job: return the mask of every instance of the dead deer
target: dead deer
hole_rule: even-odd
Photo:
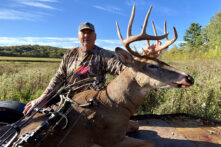
[[[94,105],[90,108],[84,108],[78,107],[72,104],[71,109],[67,116],[70,122],[65,131],[59,130],[55,131],[52,135],[48,135],[40,145],[44,147],[50,146],[79,147],[139,147],[155,146],[154,142],[127,137],[126,134],[129,118],[134,114],[136,110],[144,101],[147,94],[151,89],[160,88],[186,88],[191,86],[194,82],[192,77],[180,71],[157,59],[152,58],[145,54],[140,54],[129,47],[130,43],[141,40],[147,40],[148,45],[150,40],[157,40],[166,39],[166,43],[156,50],[164,50],[176,41],[177,35],[176,29],[174,28],[174,37],[172,40],[168,40],[168,35],[165,24],[165,34],[161,36],[157,36],[157,33],[153,36],[146,34],[146,28],[149,15],[152,7],[150,7],[145,19],[141,34],[134,36],[131,35],[131,30],[135,12],[135,4],[133,8],[130,21],[128,26],[127,39],[124,40],[120,32],[119,27],[117,23],[118,34],[120,39],[127,50],[127,51],[117,47],[115,51],[120,60],[127,68],[111,82],[107,86],[104,90],[99,91],[98,93],[94,90],[89,90],[76,94],[73,99],[80,104],[87,102],[89,98],[94,98]],[[33,118],[31,123],[22,128],[20,135],[28,131],[33,130],[41,124],[47,117],[43,114],[38,114]]]

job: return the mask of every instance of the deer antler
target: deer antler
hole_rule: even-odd
[[[166,40],[164,45],[162,46],[159,47],[161,48],[156,48],[155,51],[158,52],[156,51],[161,51],[167,48],[176,41],[177,37],[178,37],[177,32],[175,28],[176,27],[173,27],[174,33],[174,38],[171,40],[168,39],[168,35],[165,39]],[[167,27],[166,22],[165,20],[164,27],[164,32],[166,35],[167,31]],[[153,27],[156,37],[157,35],[156,29],[154,23],[154,22],[152,22]]]
[[[168,33],[166,31],[166,23],[165,21],[164,30],[164,35],[158,36],[157,37],[157,33],[154,25],[153,23],[153,27],[155,34],[155,36],[153,36],[146,34],[146,28],[148,20],[152,7],[152,6],[150,7],[146,16],[144,22],[141,33],[139,35],[133,36],[131,34],[132,24],[134,19],[135,11],[135,5],[134,3],[133,7],[130,20],[128,26],[127,34],[127,38],[124,40],[120,32],[120,29],[118,23],[116,22],[117,27],[118,35],[121,41],[130,54],[131,54],[137,57],[143,57],[148,55],[142,55],[137,52],[138,51],[134,51],[129,47],[130,43],[141,40],[147,40],[147,45],[149,45],[149,40],[159,40],[166,39],[166,43],[162,46],[161,47],[156,49],[155,51],[160,51],[167,48],[172,44],[174,43],[177,38],[177,33],[175,27],[173,27],[174,31],[174,36],[175,36],[173,40],[169,41],[168,38]]]

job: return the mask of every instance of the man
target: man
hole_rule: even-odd
[[[82,23],[79,27],[78,38],[82,46],[72,49],[65,54],[59,68],[57,72],[42,95],[38,98],[26,104],[23,114],[27,114],[35,105],[37,105],[41,100],[42,102],[39,107],[48,102],[49,98],[54,95],[48,95],[52,91],[57,92],[53,90],[57,88],[57,91],[61,87],[60,83],[66,79],[65,85],[66,84],[74,83],[78,81],[86,78],[92,76],[89,72],[82,72],[82,74],[73,80],[71,76],[83,66],[81,65],[90,65],[90,70],[92,70],[94,75],[102,77],[107,73],[114,74],[118,74],[122,71],[124,67],[116,58],[113,52],[103,49],[95,45],[96,35],[94,26],[90,22]],[[157,45],[155,44],[145,49],[148,53],[152,55],[156,57],[160,54],[152,51],[157,47],[155,46],[160,46],[159,42]],[[136,122],[130,121],[129,130],[127,131],[136,131],[138,128],[138,123]],[[87,89],[82,89],[85,90]]]

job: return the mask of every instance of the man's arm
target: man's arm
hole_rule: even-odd
[[[55,75],[51,80],[49,84],[41,96],[36,99],[33,100],[26,104],[25,108],[23,112],[25,114],[26,114],[36,105],[41,102],[41,104],[37,107],[40,107],[44,105],[44,104],[48,102],[49,98],[53,96],[59,89],[62,85],[59,83],[62,83],[66,78],[67,73],[66,72],[66,63],[67,53],[63,58],[58,70]]]
[[[61,83],[65,80],[67,76],[66,64],[65,61],[66,63],[65,59],[66,61],[66,56],[63,56],[65,57],[61,60],[63,61],[61,62],[58,70],[54,76],[49,83],[47,87],[43,93],[40,97],[45,97],[50,93],[52,93],[47,97],[49,98],[55,94],[60,88],[62,86]],[[50,92],[52,92],[53,90],[53,93]]]

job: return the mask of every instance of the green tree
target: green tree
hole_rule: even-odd
[[[206,34],[208,38],[208,45],[210,49],[221,49],[221,12],[218,13],[214,16],[216,17],[212,17],[208,26],[205,27],[207,33]]]
[[[22,45],[20,46],[6,46],[0,47],[0,56],[14,56],[31,57],[49,57],[58,58],[62,57],[65,52],[67,52],[67,49],[55,47],[48,46],[30,45]]]
[[[201,34],[201,27],[203,26],[199,25],[199,23],[192,23],[189,28],[188,31],[187,29],[184,37],[184,41],[185,41],[187,42],[181,45],[186,46],[190,48],[190,50],[195,49],[196,49],[202,45],[203,43],[203,38]]]

